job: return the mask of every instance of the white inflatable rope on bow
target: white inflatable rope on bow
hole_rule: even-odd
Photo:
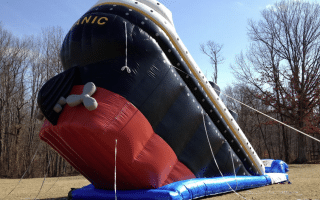
[[[66,101],[69,106],[72,107],[79,105],[81,103],[90,111],[94,110],[97,108],[98,104],[96,100],[92,97],[91,97],[96,91],[96,87],[93,82],[89,82],[84,85],[83,92],[81,95],[71,95],[67,97]]]

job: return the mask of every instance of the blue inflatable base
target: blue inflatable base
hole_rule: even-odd
[[[264,162],[265,169],[265,173],[285,173],[289,171],[289,169],[288,164],[281,160],[267,159],[262,159],[263,164]]]
[[[267,175],[260,176],[236,176],[238,177],[231,176],[211,178],[198,178],[175,182],[159,188],[155,189],[136,190],[116,191],[117,199],[121,199],[136,200],[140,199],[151,200],[162,200],[166,199],[171,200],[177,200],[192,199],[197,198],[224,193],[231,192],[231,188],[236,191],[264,186],[271,184],[271,178]],[[69,195],[73,200],[80,200],[94,199],[98,200],[115,199],[115,192],[108,190],[97,189],[91,184],[80,189],[77,189],[70,192]],[[286,173],[287,181],[289,176]]]

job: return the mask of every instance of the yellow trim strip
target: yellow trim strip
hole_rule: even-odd
[[[245,146],[239,137],[236,130],[233,127],[225,115],[224,111],[220,109],[220,106],[216,103],[215,99],[211,96],[209,91],[206,85],[203,83],[198,75],[191,66],[191,65],[177,45],[175,41],[166,29],[156,20],[153,17],[146,13],[134,7],[127,4],[116,2],[104,2],[106,3],[102,3],[95,6],[93,7],[96,7],[107,4],[117,5],[121,5],[132,9],[146,16],[150,19],[162,29],[167,35],[174,46],[178,51],[180,55],[186,63],[188,67],[201,85],[204,89],[206,93],[214,104],[231,130],[234,134],[242,146],[245,147]],[[250,152],[245,148],[244,149],[246,153],[247,153],[251,160],[258,170],[261,175],[265,174],[260,170],[260,168],[255,161],[252,156]]]

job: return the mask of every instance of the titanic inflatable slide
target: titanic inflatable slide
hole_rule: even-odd
[[[70,199],[112,199],[116,197],[120,199],[191,199],[233,191],[264,186],[270,184],[288,181],[288,167],[284,162],[277,160],[261,160],[216,92],[195,62],[177,34],[173,24],[171,12],[162,4],[154,0],[100,0],[76,22],[65,37],[61,50],[61,55],[64,71],[46,82],[38,94],[39,107],[45,118],[39,137],[54,149],[86,178],[92,183],[88,186],[70,191],[69,195]]]

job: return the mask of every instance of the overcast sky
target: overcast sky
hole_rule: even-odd
[[[235,81],[231,72],[230,65],[234,63],[234,57],[242,51],[245,52],[250,43],[247,36],[248,19],[252,19],[257,21],[262,18],[260,12],[267,7],[274,4],[277,0],[173,0],[159,0],[159,2],[169,8],[173,14],[173,20],[178,34],[199,66],[209,79],[213,71],[208,57],[201,53],[199,47],[201,43],[211,40],[224,45],[222,50],[222,54],[225,59],[224,63],[219,66],[218,83],[222,88]],[[40,33],[42,28],[50,26],[61,26],[65,33],[71,28],[72,24],[78,20],[87,10],[97,2],[97,0],[6,0],[0,0],[0,20],[5,28],[17,36],[29,35],[33,34],[36,35]]]

